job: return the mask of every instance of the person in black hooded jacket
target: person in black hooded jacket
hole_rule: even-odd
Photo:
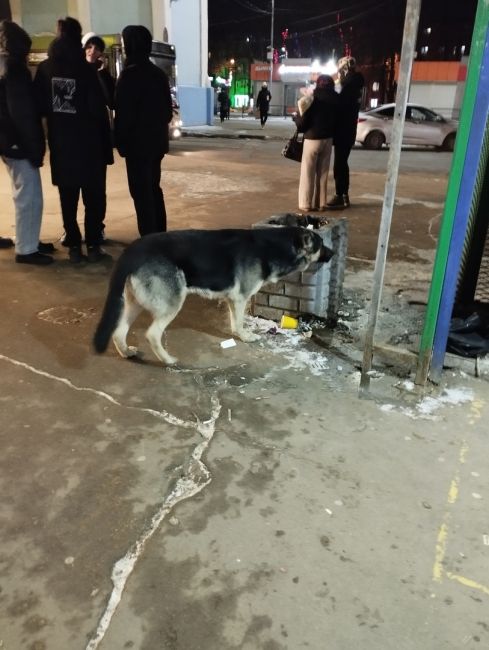
[[[81,43],[81,24],[75,19],[69,17],[58,21],[58,36],[49,46],[47,59],[38,66],[34,83],[41,112],[47,119],[52,181],[58,188],[65,231],[65,245],[69,247],[70,262],[78,263],[86,259],[81,249],[82,237],[77,221],[77,211],[80,192],[85,206],[85,220],[84,225],[88,262],[108,261],[111,257],[100,248],[106,205],[106,166],[113,163],[113,156],[109,122],[104,95],[95,70],[86,60]]]
[[[318,210],[324,210],[327,202],[327,187],[331,153],[339,112],[339,99],[334,87],[334,80],[328,75],[320,75],[317,79],[312,102],[304,113],[294,118],[298,131],[304,133],[303,155],[302,156],[299,187],[299,209],[303,211]]]
[[[169,131],[168,126],[172,118],[173,109],[168,75],[149,60],[152,44],[152,35],[145,26],[126,26],[122,32],[123,45],[126,57],[125,66],[116,83],[115,100],[115,142],[120,155],[125,158],[129,189],[134,202],[137,218],[138,229],[141,236],[152,233],[166,231],[167,219],[163,193],[160,184],[162,159],[169,150]]]
[[[27,66],[27,58],[31,45],[31,40],[27,33],[14,22],[5,20],[0,23],[0,154],[7,167],[12,184],[15,209],[16,237],[16,262],[41,265],[51,263],[53,258],[38,251],[43,204],[42,188],[39,169],[42,165],[45,152],[45,141],[41,123],[41,119],[36,106],[31,76]]]

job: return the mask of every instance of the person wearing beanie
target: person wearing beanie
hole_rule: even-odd
[[[137,219],[138,231],[141,236],[152,233],[165,231],[167,227],[167,217],[163,193],[160,184],[162,159],[169,150],[169,126],[173,112],[169,81],[166,73],[149,60],[152,47],[152,35],[146,27],[129,25],[122,30],[122,39],[126,58],[124,68],[116,82],[115,101],[115,143],[120,155],[125,158],[129,190],[134,203]]]
[[[38,66],[34,82],[37,98],[41,112],[47,119],[52,181],[58,188],[65,234],[64,244],[69,248],[69,258],[72,263],[78,263],[83,261],[98,262],[112,259],[100,246],[106,207],[106,168],[113,160],[109,121],[104,95],[95,70],[86,60],[81,43],[81,25],[77,20],[68,17],[58,21],[58,35],[48,48],[48,58]],[[82,251],[82,236],[77,220],[77,212],[80,193],[85,207],[84,234],[87,251],[86,257]]]
[[[31,75],[27,66],[27,58],[31,45],[31,40],[27,33],[14,22],[3,20],[0,24],[0,154],[6,166],[11,179],[15,212],[16,236],[15,240],[16,262],[28,264],[45,265],[53,262],[53,258],[39,251],[39,237],[43,206],[42,186],[39,169],[42,165],[45,152],[45,141],[40,117],[36,106]],[[0,248],[6,248],[14,245],[11,239],[2,238]]]
[[[268,117],[270,103],[272,98],[271,94],[268,88],[268,85],[265,81],[262,85],[262,87],[257,96],[256,102],[256,106],[259,110],[261,127],[264,128]]]
[[[299,114],[294,117],[298,131],[304,133],[303,152],[301,163],[298,199],[300,210],[306,212],[314,210],[325,210],[327,201],[327,188],[330,160],[334,136],[339,114],[339,98],[334,88],[334,80],[329,75],[320,75],[317,79],[311,100],[299,99]]]
[[[356,68],[356,60],[350,56],[341,58],[338,62],[338,78],[340,86],[339,96],[341,109],[334,139],[334,163],[335,195],[327,204],[327,208],[338,210],[350,207],[349,190],[349,171],[348,160],[351,150],[355,143],[358,117],[364,82],[363,75]]]

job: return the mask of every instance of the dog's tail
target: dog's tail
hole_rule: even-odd
[[[93,344],[94,348],[97,353],[103,353],[107,348],[111,337],[118,323],[124,304],[123,292],[126,280],[131,271],[124,263],[122,255],[117,264],[112,275],[106,300],[103,310],[101,318],[97,326],[93,339]]]

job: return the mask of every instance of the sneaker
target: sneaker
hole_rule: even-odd
[[[16,254],[15,260],[17,263],[37,265],[47,265],[53,263],[53,258],[37,251],[30,254]]]
[[[112,256],[104,251],[100,246],[97,245],[93,246],[87,246],[87,254],[88,262],[92,263],[103,262],[112,260]]]
[[[70,263],[77,264],[82,262],[87,261],[87,257],[82,252],[81,245],[79,246],[75,246],[69,247],[69,259]]]
[[[343,200],[345,208],[349,208],[350,206],[350,202],[348,193],[343,195]]]
[[[332,200],[330,200],[327,204],[327,208],[332,209],[344,209],[348,206],[345,203],[343,195],[335,195]],[[349,201],[348,204],[349,206]]]
[[[46,242],[48,243],[42,242],[40,240],[38,247],[38,252],[42,253],[43,254],[51,254],[53,253],[57,250],[51,242]]]
[[[14,241],[10,238],[0,237],[0,249],[6,249],[14,247]]]

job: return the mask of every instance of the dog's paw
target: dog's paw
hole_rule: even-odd
[[[170,355],[167,355],[167,356],[164,361],[165,364],[168,365],[172,366],[176,364],[178,360],[177,358]]]
[[[259,340],[260,340],[261,336],[252,332],[243,332],[238,335],[240,339],[244,342],[253,342]]]
[[[137,347],[133,346],[127,346],[126,350],[125,351],[125,355],[123,355],[127,358],[130,358],[139,356],[139,351]]]

